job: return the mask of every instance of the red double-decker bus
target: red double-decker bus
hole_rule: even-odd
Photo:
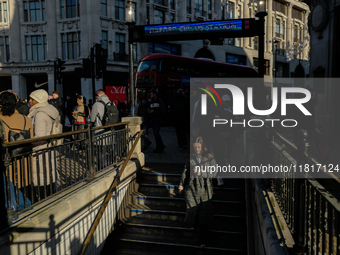
[[[178,88],[189,88],[190,82],[190,78],[195,77],[210,78],[208,77],[221,78],[229,77],[236,78],[258,77],[257,71],[250,67],[212,61],[213,60],[203,59],[191,58],[174,55],[158,53],[154,53],[146,56],[141,59],[135,76],[137,92],[137,96],[146,96],[151,89],[157,90],[165,102],[169,102],[171,100],[172,96]]]

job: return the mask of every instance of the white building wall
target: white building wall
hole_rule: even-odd
[[[89,206],[88,211],[65,228],[58,233],[54,233],[43,243],[28,255],[46,255],[51,254],[56,255],[75,254],[79,254],[86,237],[97,214],[102,204],[101,202],[93,206]],[[85,254],[92,254],[90,255],[100,254],[106,239],[109,234],[114,223],[121,203],[125,195],[129,185],[129,183],[127,183],[114,193],[99,223]],[[52,225],[55,218],[50,218]]]

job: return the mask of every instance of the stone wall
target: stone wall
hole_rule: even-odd
[[[14,254],[21,255],[25,254],[38,255],[52,254],[57,255],[74,254],[78,254],[94,219],[101,205],[105,195],[113,180],[117,172],[112,170],[98,176],[92,182],[79,184],[72,191],[68,191],[54,199],[49,199],[42,208],[36,211],[27,212],[28,215],[11,226],[11,230],[0,236],[0,254]],[[113,229],[114,224],[117,218],[124,218],[124,207],[129,201],[129,195],[136,190],[135,178],[137,170],[140,166],[139,162],[130,161],[125,170],[121,178],[121,182],[115,191],[98,226],[90,244],[87,249],[86,254],[99,254],[104,244],[105,239]]]

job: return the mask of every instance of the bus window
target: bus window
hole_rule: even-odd
[[[165,59],[161,59],[160,65],[160,69],[161,71],[170,72],[174,72],[175,70],[175,61],[170,60],[172,59],[163,58]]]
[[[177,68],[177,72],[184,73],[189,73],[189,69],[188,65],[186,66],[181,63],[180,63]]]
[[[156,71],[157,69],[157,64],[158,60],[156,59],[152,59],[154,60],[146,60],[141,62],[137,72],[141,72]]]

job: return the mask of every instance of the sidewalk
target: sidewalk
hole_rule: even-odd
[[[148,138],[152,143],[147,150],[142,151],[145,156],[145,163],[157,163],[155,162],[163,163],[182,163],[184,164],[190,152],[189,141],[186,147],[181,152],[178,146],[176,134],[174,126],[168,126],[166,127],[161,127],[160,132],[163,142],[166,147],[162,153],[153,153],[153,151],[156,147],[156,144],[153,133],[152,128],[149,128],[149,133]]]
[[[178,146],[176,134],[174,126],[170,126],[166,127],[162,127],[160,131],[161,136],[163,140],[163,142],[166,147],[162,153],[153,153],[153,151],[156,147],[154,136],[151,127],[149,130],[149,134],[148,138],[152,143],[147,150],[142,151],[145,155],[145,163],[185,163],[186,159],[190,156],[190,145],[188,140],[187,145],[181,152]],[[234,143],[232,155],[230,161],[230,163],[237,165],[241,165],[245,163],[244,159],[243,136],[241,134]]]

